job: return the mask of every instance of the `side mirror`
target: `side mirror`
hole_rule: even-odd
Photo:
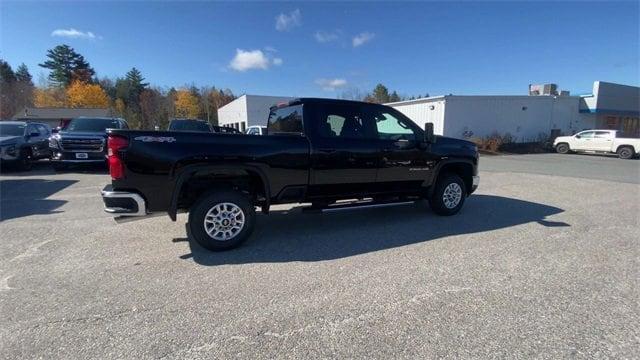
[[[427,143],[435,143],[434,127],[433,123],[425,123],[424,134],[424,141]]]
[[[579,139],[582,137],[579,135],[575,135],[575,138]]]

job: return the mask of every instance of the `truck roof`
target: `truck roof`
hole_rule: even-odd
[[[381,104],[371,103],[367,102],[352,100],[339,99],[323,98],[302,97],[300,98],[296,98],[287,102],[279,103],[271,107],[271,109],[280,107],[289,106],[297,104],[311,103],[334,104],[356,104],[379,105],[383,105]]]

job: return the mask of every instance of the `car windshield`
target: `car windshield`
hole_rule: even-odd
[[[26,125],[22,124],[0,124],[0,136],[23,136],[25,131]]]
[[[210,129],[209,124],[203,121],[193,120],[179,120],[177,121],[172,121],[170,125],[169,130],[178,131],[194,131],[207,132],[211,132],[211,127]]]
[[[112,128],[116,129],[120,128],[120,122],[116,119],[101,119],[81,118],[77,118],[71,120],[63,130],[71,132],[104,132],[108,128]]]

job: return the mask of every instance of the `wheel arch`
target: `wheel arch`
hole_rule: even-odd
[[[617,153],[621,148],[623,148],[627,147],[631,149],[634,154],[635,154],[636,150],[634,146],[630,144],[621,144],[617,146],[613,152]]]
[[[432,196],[436,183],[441,175],[447,173],[453,173],[461,177],[465,185],[466,194],[468,195],[472,192],[473,182],[473,176],[476,175],[474,169],[477,165],[472,160],[466,159],[448,159],[448,160],[441,162],[436,168],[432,177],[428,195]]]
[[[238,181],[237,177],[239,176],[247,179],[251,185],[256,187],[257,195],[261,194],[264,198],[262,205],[263,212],[268,212],[271,198],[270,185],[267,177],[261,169],[254,166],[242,164],[220,164],[216,165],[212,164],[196,164],[186,166],[178,172],[176,172],[174,185],[168,212],[171,219],[175,222],[179,203],[185,191],[195,181],[201,181],[202,184],[210,183],[211,184],[216,183],[221,184],[226,187],[233,187]],[[199,189],[198,194],[208,191],[206,188]]]

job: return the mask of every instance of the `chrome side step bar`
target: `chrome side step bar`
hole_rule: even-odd
[[[340,203],[321,208],[306,207],[301,210],[304,212],[332,212],[363,209],[388,207],[406,205],[412,204],[416,201],[412,200],[404,200],[402,201],[379,202],[367,201],[359,201],[344,203]]]

